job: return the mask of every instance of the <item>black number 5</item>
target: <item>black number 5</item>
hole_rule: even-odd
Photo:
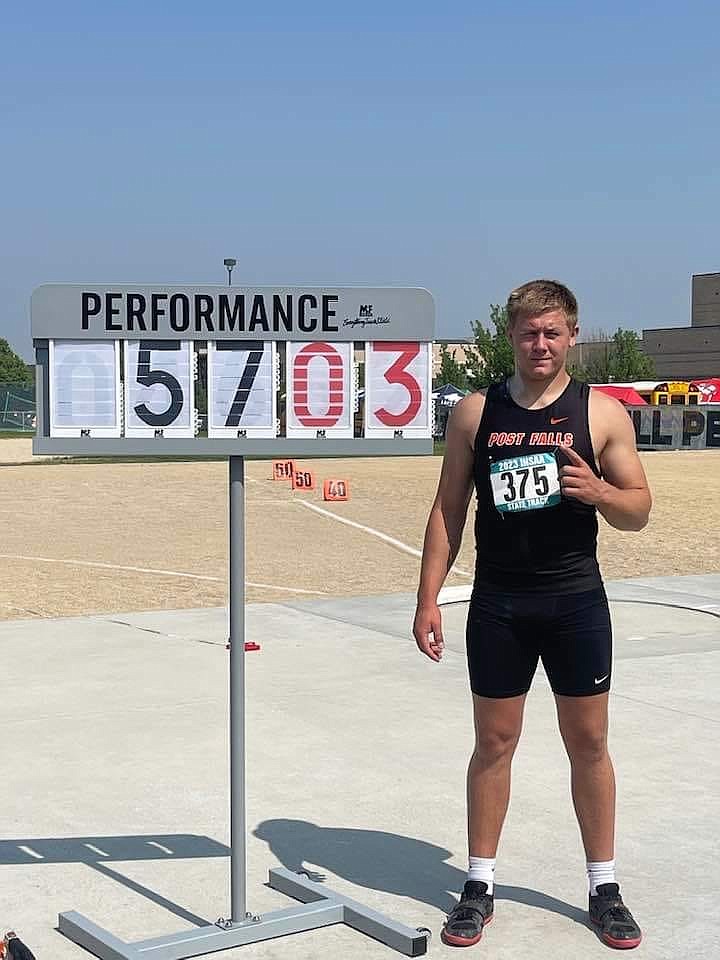
[[[537,466],[533,468],[533,474],[537,496],[543,496],[549,493],[549,486],[547,478],[545,475],[546,466]]]
[[[151,351],[173,351],[181,349],[181,344],[177,341],[140,341],[138,355],[137,382],[143,386],[149,387],[159,384],[165,387],[170,395],[170,404],[166,410],[161,413],[154,413],[143,403],[134,407],[135,412],[140,419],[150,426],[157,427],[167,426],[174,422],[182,410],[184,401],[184,397],[181,385],[175,377],[167,371],[159,369],[155,370],[150,370],[150,357]]]

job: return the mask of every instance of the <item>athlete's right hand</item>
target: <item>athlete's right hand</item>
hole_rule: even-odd
[[[435,662],[439,662],[442,657],[444,646],[441,612],[437,604],[418,604],[415,615],[413,630],[413,634],[419,650]]]

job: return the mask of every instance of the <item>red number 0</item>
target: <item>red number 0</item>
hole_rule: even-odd
[[[343,414],[344,402],[344,378],[342,358],[330,343],[316,342],[308,344],[300,350],[295,359],[292,375],[294,379],[294,411],[298,420],[305,426],[326,428],[334,426]],[[314,357],[323,357],[328,363],[328,409],[324,416],[313,416],[309,408],[309,374],[308,370],[310,362]]]
[[[416,416],[421,406],[422,398],[422,390],[416,379],[406,368],[420,353],[420,342],[375,342],[372,347],[374,352],[395,352],[400,351],[400,355],[385,373],[385,379],[391,384],[399,384],[406,388],[410,397],[408,405],[401,413],[393,414],[384,408],[374,411],[374,415],[386,426],[393,427],[407,426]]]

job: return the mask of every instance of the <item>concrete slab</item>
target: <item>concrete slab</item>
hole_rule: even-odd
[[[5,681],[1,709],[4,778],[0,799],[0,926],[17,928],[38,957],[61,960],[88,955],[54,931],[59,911],[78,910],[124,939],[142,939],[186,929],[228,913],[227,700],[226,610],[212,609],[0,624]],[[435,933],[428,955],[450,955],[437,934],[463,880],[466,862],[464,776],[472,741],[471,708],[464,663],[464,604],[444,608],[447,652],[440,666],[421,658],[410,639],[413,597],[396,596],[256,605],[247,609],[247,633],[263,650],[247,654],[248,808],[248,908],[260,913],[290,905],[287,898],[265,886],[268,868],[306,869],[337,890],[414,927],[429,926]],[[719,576],[609,583],[616,640],[610,740],[618,779],[618,869],[627,901],[645,929],[644,958],[716,958],[720,950],[720,881],[718,877],[720,666]],[[568,789],[568,765],[557,733],[553,699],[541,672],[528,699],[525,728],[514,766],[513,798],[498,855],[497,918],[476,950],[497,958],[602,956],[607,950],[586,926],[584,862]],[[389,949],[341,926],[229,951],[228,958],[389,957]]]

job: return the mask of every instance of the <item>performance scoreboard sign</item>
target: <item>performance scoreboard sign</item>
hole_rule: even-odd
[[[37,352],[38,424],[35,453],[145,453],[220,454],[431,453],[434,415],[431,396],[434,305],[429,292],[416,288],[284,288],[46,285],[35,290],[32,300],[32,333]],[[206,390],[198,397],[199,362],[207,362]]]

